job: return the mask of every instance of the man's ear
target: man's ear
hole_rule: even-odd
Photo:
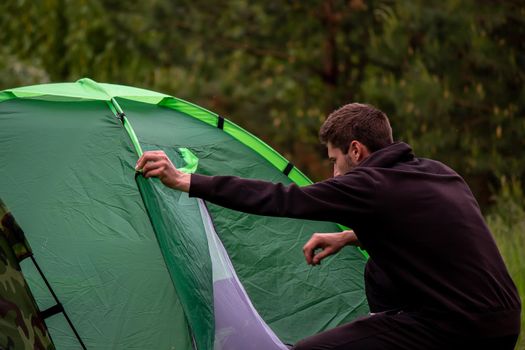
[[[370,153],[367,147],[359,141],[353,140],[350,145],[349,150],[349,155],[354,161],[358,163],[359,162],[366,158]]]
[[[347,154],[355,163],[358,160],[360,152],[360,144],[358,141],[354,140],[350,143]]]
[[[357,141],[353,141],[349,144],[348,151],[346,152],[349,156],[353,150],[354,148],[355,150],[356,142]]]

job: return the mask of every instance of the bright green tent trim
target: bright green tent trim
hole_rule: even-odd
[[[43,96],[53,96],[68,97],[74,99],[99,100],[109,100],[109,97],[103,92],[93,88],[91,85],[87,85],[79,81],[76,83],[59,83],[29,86],[5,90],[20,98],[31,98]]]
[[[214,113],[203,108],[186,101],[171,96],[166,98],[157,105],[165,107],[175,110],[179,111],[213,126],[217,126],[218,120],[218,115]]]
[[[179,170],[184,172],[187,173],[193,173],[197,170],[198,164],[198,157],[192,153],[189,149],[185,148],[178,148],[181,153],[182,157],[186,164],[185,166],[179,169]]]
[[[102,100],[107,101],[115,97],[120,97],[152,104],[157,104],[163,99],[170,96],[163,94],[143,89],[120,85],[99,83],[87,78],[83,78],[74,83],[64,83],[44,84],[28,86],[4,90],[3,93],[8,93],[19,98],[31,98],[48,96],[65,97],[73,99]],[[4,100],[13,98],[8,95],[4,97],[0,96],[0,102]]]
[[[293,182],[300,186],[306,186],[312,184],[312,181],[297,168],[294,166],[292,170],[290,172],[288,176]]]
[[[1,91],[0,94],[0,103],[4,101],[17,98],[14,94],[7,90],[5,91]]]

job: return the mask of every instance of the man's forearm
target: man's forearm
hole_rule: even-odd
[[[254,214],[272,216],[285,216],[290,211],[287,202],[290,197],[282,193],[287,191],[283,184],[276,184],[264,181],[245,179],[232,176],[209,176],[194,174],[191,177],[189,193],[190,197],[198,197],[219,205],[235,210],[242,211]]]

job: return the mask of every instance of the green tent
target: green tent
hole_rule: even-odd
[[[165,187],[156,179],[146,179],[135,173],[134,166],[142,150],[163,149],[175,164],[186,171],[209,175],[233,175],[289,184],[309,185],[310,181],[296,168],[262,141],[225,118],[192,104],[164,94],[126,86],[98,83],[86,78],[73,83],[47,84],[0,91],[0,197],[16,219],[32,249],[32,258],[19,262],[56,349],[283,349],[302,338],[344,323],[368,312],[362,277],[366,256],[360,251],[349,247],[319,267],[310,267],[304,261],[301,248],[313,232],[333,232],[341,229],[336,224],[283,218],[272,218],[246,214],[219,207]]]

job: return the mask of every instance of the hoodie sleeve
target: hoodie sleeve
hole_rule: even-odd
[[[193,197],[198,197],[224,207],[253,214],[337,222],[351,226],[357,217],[368,216],[373,210],[375,191],[375,185],[373,179],[363,171],[354,171],[348,174],[304,187],[300,187],[294,184],[287,186],[282,184],[228,176],[208,176],[192,174],[189,195]]]

